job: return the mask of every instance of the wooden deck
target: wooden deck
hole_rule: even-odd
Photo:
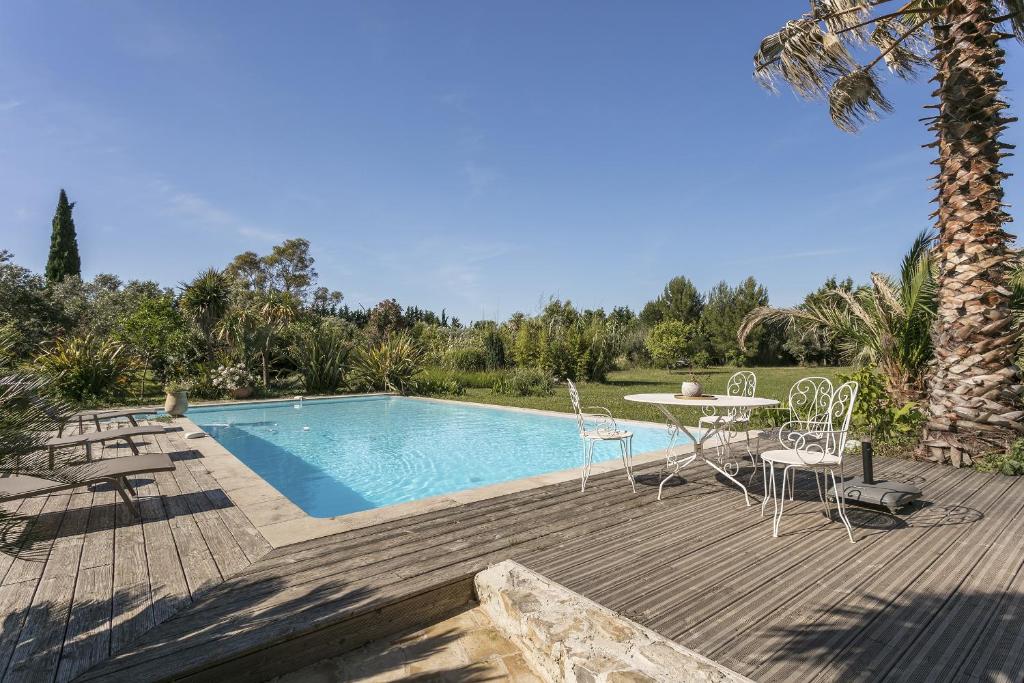
[[[149,504],[161,534],[174,540],[183,561],[163,568],[178,577],[159,581],[168,593],[145,592],[145,561],[131,562],[138,576],[121,576],[115,560],[112,583],[127,590],[122,600],[137,602],[147,626],[193,599],[193,604],[123,649],[124,635],[111,623],[110,648],[115,657],[91,669],[82,680],[149,681],[183,676],[197,680],[258,680],[352,646],[371,623],[389,622],[398,629],[411,612],[427,603],[438,609],[466,600],[467,577],[494,562],[511,558],[756,680],[1022,680],[1024,668],[1024,480],[906,461],[877,461],[876,477],[920,482],[927,501],[901,516],[851,510],[858,544],[848,543],[843,527],[822,518],[812,477],[800,477],[796,502],[785,511],[782,539],[771,538],[771,523],[704,465],[688,469],[686,483],[667,488],[664,501],[656,501],[656,466],[643,469],[641,492],[634,494],[620,473],[596,476],[582,495],[576,482],[548,486],[276,549],[244,569],[263,547],[241,538],[213,482],[198,479],[202,466],[185,457],[187,489],[177,479],[156,482],[165,502]],[[65,643],[91,623],[77,624],[72,593],[111,595],[111,564],[104,564],[102,586],[53,575],[57,609],[72,609]],[[107,534],[109,547],[151,548],[147,525],[116,525]],[[38,604],[42,583],[18,562],[6,576],[26,576],[35,599],[4,597],[4,604]],[[167,501],[180,499],[175,485],[188,492],[204,487],[202,512],[186,501],[173,511]],[[84,545],[92,516],[59,538],[61,544]],[[188,578],[192,550],[208,558],[205,573]],[[46,501],[50,511],[87,507],[88,501]],[[196,598],[195,589],[233,571],[238,573]],[[14,648],[8,672],[29,661],[28,652]],[[199,520],[204,515],[218,519],[217,543]],[[72,656],[77,671],[83,658],[65,644],[62,657]],[[30,611],[21,631],[34,631]],[[69,556],[93,557],[74,547]],[[149,561],[149,586],[157,571]]]
[[[140,499],[141,520],[131,517],[112,488],[83,488],[5,505],[8,510],[17,510],[30,519],[28,527],[5,530],[3,541],[7,552],[0,552],[0,618],[4,619],[0,642],[0,681],[70,681],[93,665],[119,653],[141,635],[193,603],[205,591],[245,568],[270,550],[270,546],[229,501],[176,432],[136,440],[143,452],[167,452],[178,464],[175,472],[134,478]],[[128,454],[124,444],[106,447],[101,458]],[[33,542],[23,543],[27,531]]]

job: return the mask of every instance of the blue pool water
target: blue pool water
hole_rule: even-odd
[[[470,404],[458,404],[385,396],[297,402],[293,401],[220,407],[194,407],[188,415],[222,445],[312,517],[329,517],[579,466],[581,461],[581,445],[574,417],[528,413]],[[663,428],[632,425],[634,454],[666,448],[668,436]],[[595,462],[620,457],[617,443],[597,445]]]

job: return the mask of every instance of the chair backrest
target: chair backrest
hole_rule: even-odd
[[[824,377],[807,377],[799,380],[793,384],[789,392],[788,401],[791,420],[801,423],[802,431],[827,431],[832,428],[831,405],[834,392],[833,386],[830,380]]]
[[[567,378],[566,380],[572,405],[577,419],[578,428],[581,435],[585,433],[585,426],[584,419],[577,388],[573,381]]]
[[[753,397],[756,395],[756,389],[757,379],[755,373],[747,370],[735,372],[728,380],[726,386],[726,396]],[[731,413],[737,417],[742,419],[749,420],[753,409],[751,407],[733,409]]]
[[[829,411],[832,432],[830,440],[831,453],[837,455],[841,458],[845,450],[849,429],[860,384],[854,381],[848,381],[836,388],[832,393]]]

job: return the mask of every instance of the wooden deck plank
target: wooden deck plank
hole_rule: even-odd
[[[837,552],[799,566],[786,578],[797,586],[814,586],[814,591],[801,591],[778,602],[769,609],[751,610],[749,606],[738,602],[716,615],[715,622],[729,618],[735,626],[735,630],[730,632],[714,626],[714,622],[704,622],[678,634],[680,639],[701,643],[702,651],[722,662],[733,661],[734,653],[742,652],[749,658],[764,656],[773,640],[772,633],[778,623],[799,621],[802,611],[813,605],[820,605],[826,594],[840,596],[852,591],[870,580],[873,564],[862,559],[869,554],[884,557],[889,553],[909,552],[914,543],[919,542],[926,527],[922,526],[917,538],[904,538],[881,531],[865,536],[854,545],[839,543]],[[937,496],[948,496],[954,487],[966,478],[966,473],[949,468],[930,482],[930,492]],[[925,508],[920,507],[905,518],[907,524],[914,525]]]
[[[906,640],[906,631],[900,631],[902,625],[884,620],[871,627],[879,615],[887,613],[888,607],[899,600],[899,596],[923,574],[936,555],[950,546],[962,533],[978,533],[978,526],[937,524],[928,531],[928,542],[914,548],[912,561],[892,562],[878,566],[864,590],[845,596],[835,605],[836,609],[818,610],[812,619],[788,631],[791,636],[772,658],[772,665],[758,669],[757,676],[770,677],[780,662],[786,661],[791,664],[785,670],[797,676],[837,676],[842,672],[855,675],[851,662],[860,659],[861,654],[853,649],[862,630],[871,636],[870,648],[882,650],[900,644],[881,642],[894,637],[897,631],[904,636],[898,640]],[[964,502],[977,510],[986,511],[1002,497],[1013,480],[976,474],[964,485],[975,490]]]
[[[972,506],[986,515],[991,514],[1000,520],[1000,524],[980,524],[970,529],[971,539],[964,539],[969,530],[961,525],[940,526],[932,532],[932,543],[918,551],[911,566],[916,572],[902,580],[895,591],[886,591],[893,597],[884,603],[862,599],[845,603],[857,615],[852,620],[855,626],[871,626],[858,629],[846,643],[835,651],[831,662],[818,673],[818,678],[848,675],[853,671],[860,680],[873,680],[888,673],[903,651],[912,645],[920,630],[930,623],[936,609],[941,609],[975,563],[978,552],[984,552],[993,539],[1005,530],[1006,515],[1018,511],[1021,503],[1019,496],[1009,493],[1011,489],[1023,490],[1024,486],[1017,486],[1021,479],[997,479],[971,499]],[[884,581],[884,576],[872,584],[872,591]],[[909,636],[894,642],[901,633]]]
[[[109,657],[112,605],[113,565],[80,567],[76,583],[72,605],[56,680],[62,682],[69,681],[93,665]]]
[[[114,555],[115,559],[113,567],[111,636],[110,640],[111,652],[116,653],[156,624],[153,614],[145,539],[141,522],[132,516],[125,506],[119,504],[115,509]]]
[[[211,587],[220,582],[222,578],[206,542],[183,497],[173,473],[157,473],[155,478],[166,512],[190,592],[194,596],[203,590]]]

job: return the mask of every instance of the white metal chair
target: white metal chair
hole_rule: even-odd
[[[792,385],[788,394],[787,406],[776,410],[785,411],[788,415],[784,425],[797,428],[800,432],[808,433],[823,429],[829,429],[831,425],[829,410],[833,387],[828,377],[812,376],[799,379]],[[767,478],[764,478],[765,487],[761,514],[764,516],[769,494]],[[793,501],[795,476],[795,471],[791,471],[790,499]],[[779,428],[771,437],[780,442],[783,440],[783,428]],[[762,472],[767,476],[767,469],[762,460]],[[760,450],[760,437],[758,437],[758,450]]]
[[[585,490],[593,462],[593,452],[595,444],[599,442],[618,442],[624,467],[634,492],[636,492],[635,481],[632,471],[632,450],[631,443],[633,432],[620,429],[607,408],[596,406],[581,407],[579,395],[575,384],[567,379],[570,396],[577,421],[580,437],[583,442],[583,458],[581,492]]]
[[[756,454],[750,445],[749,427],[752,411],[751,407],[730,408],[725,414],[717,414],[714,408],[706,407],[702,409],[703,415],[699,420],[699,427],[713,429],[717,424],[720,436],[717,447],[720,459],[727,445],[733,441],[732,437],[738,434],[741,429],[744,433],[747,454],[751,458],[752,466],[757,467]],[[757,378],[753,371],[743,370],[733,374],[727,382],[725,395],[730,396],[755,397],[756,393]]]
[[[814,472],[820,498],[825,506],[826,516],[831,520],[831,511],[826,494],[829,476],[832,480],[838,515],[846,528],[850,541],[854,542],[851,525],[845,511],[845,491],[843,471],[844,452],[859,385],[855,382],[847,382],[835,388],[826,378],[808,378],[795,384],[796,396],[801,403],[796,404],[798,410],[805,410],[804,417],[788,422],[782,426],[779,435],[781,449],[766,451],[761,456],[767,482],[770,467],[770,488],[775,508],[773,523],[773,536],[778,537],[785,502],[786,484],[790,481],[791,501],[796,469],[801,469]],[[775,476],[775,464],[782,466],[782,491],[778,491]],[[819,474],[824,475],[824,488]]]

